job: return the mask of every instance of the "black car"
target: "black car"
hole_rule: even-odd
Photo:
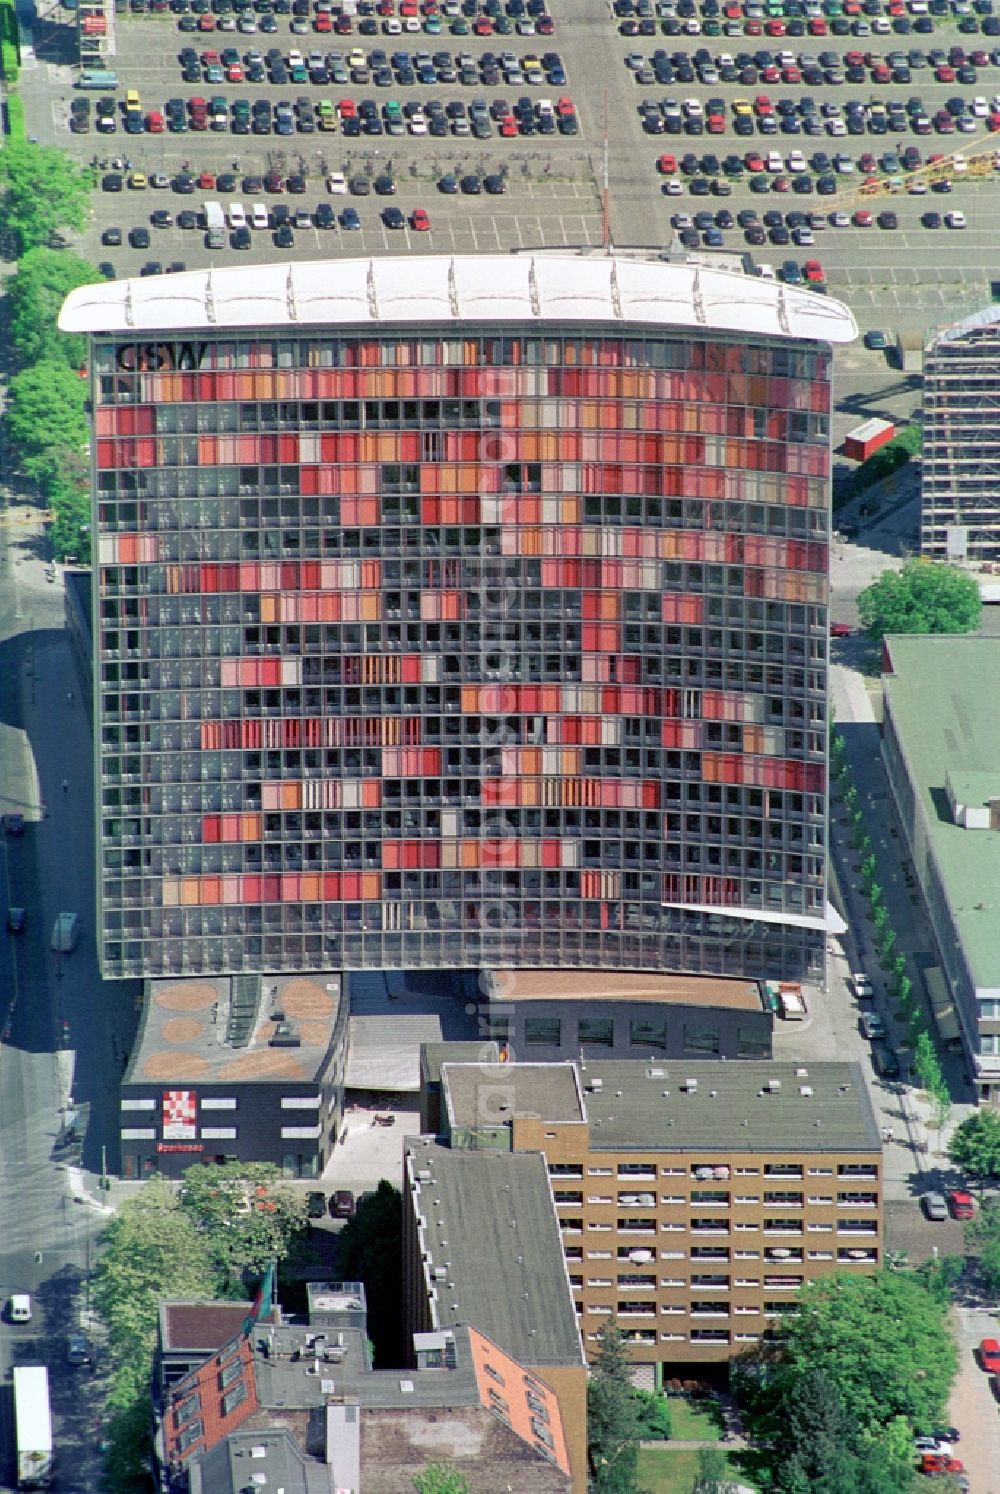
[[[178,213],[175,220],[178,227],[184,230],[190,230],[195,229],[198,225],[198,214],[193,210],[185,209]]]
[[[336,216],[330,204],[325,202],[318,205],[314,213],[314,221],[317,228],[322,229],[331,229],[335,227],[336,221]]]
[[[939,212],[927,211],[921,217],[921,223],[923,227],[930,229],[940,229],[942,226],[942,216]]]
[[[489,174],[483,178],[483,185],[486,193],[492,195],[502,195],[507,191],[507,186],[505,177],[499,174]]]
[[[318,1191],[310,1191],[307,1195],[307,1218],[316,1219],[325,1217],[327,1209],[327,1203],[325,1193]]]
[[[283,248],[290,248],[294,246],[294,233],[290,225],[286,223],[279,226],[273,233],[273,240],[276,247]]]
[[[148,261],[143,264],[140,270],[140,277],[144,278],[159,275],[163,273],[163,267],[161,262],[157,261]]]
[[[383,222],[386,228],[392,230],[399,230],[405,228],[405,217],[401,209],[395,206],[391,206],[384,209],[381,214]]]
[[[483,189],[481,178],[475,174],[469,174],[462,177],[460,183],[462,192],[468,195],[480,195]]]
[[[384,173],[376,177],[374,181],[374,190],[377,195],[388,196],[395,195],[397,189],[397,185],[395,179],[390,174]]]
[[[128,238],[131,247],[138,249],[147,249],[150,245],[150,232],[148,228],[144,227],[133,227],[129,232]]]
[[[459,186],[457,178],[453,175],[447,173],[438,180],[438,190],[445,195],[453,195],[459,191]]]
[[[102,245],[110,247],[120,246],[123,241],[123,235],[121,227],[108,227],[103,232],[101,236],[101,241]]]
[[[744,231],[745,242],[750,245],[757,246],[763,245],[766,241],[766,233],[762,225],[758,224],[750,224]]]
[[[248,251],[251,247],[251,237],[250,230],[244,226],[231,231],[231,247],[237,251]]]
[[[122,192],[124,183],[122,175],[118,173],[108,173],[102,177],[102,190],[113,193]]]

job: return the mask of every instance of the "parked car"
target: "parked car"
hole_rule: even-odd
[[[25,908],[12,906],[8,908],[7,921],[7,927],[10,933],[20,933],[24,930],[26,918]]]
[[[922,1208],[927,1219],[933,1221],[942,1221],[948,1218],[948,1205],[945,1196],[939,1192],[933,1191],[923,1195],[921,1201]]]
[[[859,1027],[863,1036],[870,1040],[880,1040],[886,1038],[886,1029],[884,1021],[878,1013],[872,1012],[863,1012],[859,1018]]]
[[[975,1206],[973,1196],[965,1189],[953,1189],[948,1191],[946,1196],[952,1217],[959,1220],[969,1220],[973,1218],[975,1213]]]
[[[1000,1374],[1000,1340],[993,1338],[985,1338],[980,1342],[979,1355],[980,1366],[986,1372],[992,1374]]]
[[[321,1191],[310,1191],[307,1195],[307,1218],[314,1219],[324,1217],[327,1211],[327,1202],[326,1195]]]
[[[331,1216],[335,1218],[350,1218],[355,1214],[356,1208],[354,1194],[349,1190],[336,1190],[331,1196],[329,1202],[329,1211]]]
[[[875,1071],[879,1077],[887,1079],[895,1079],[899,1077],[900,1071],[898,1060],[892,1050],[884,1044],[874,1044],[872,1051],[872,1060]]]

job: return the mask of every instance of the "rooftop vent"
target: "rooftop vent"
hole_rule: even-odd
[[[799,1089],[800,1096],[807,1098],[812,1097],[814,1092],[812,1087],[807,1085],[801,1085]]]
[[[777,1079],[773,1078],[767,1081],[766,1085],[767,1091],[773,1094],[781,1091],[781,1081]]]
[[[698,1089],[698,1078],[690,1077],[685,1079],[681,1087],[689,1093],[696,1093]]]
[[[603,1090],[603,1080],[599,1077],[591,1077],[589,1081],[589,1088],[594,1093],[601,1093]]]
[[[295,1031],[291,1023],[284,1021],[277,1024],[274,1034],[269,1040],[269,1046],[278,1047],[296,1047],[301,1045],[301,1039]]]
[[[432,1176],[430,1169],[426,1168],[422,1168],[417,1170],[416,1177],[418,1182],[425,1183],[431,1182]]]

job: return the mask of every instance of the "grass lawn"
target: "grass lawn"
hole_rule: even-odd
[[[662,1449],[640,1448],[638,1456],[638,1484],[651,1494],[690,1494],[698,1472],[698,1452],[691,1450],[671,1450],[666,1447]],[[733,1479],[746,1483],[746,1476],[741,1474],[734,1463],[729,1463]]]
[[[699,1440],[706,1441],[718,1441],[722,1435],[718,1404],[712,1401],[703,1404],[676,1397],[668,1401],[671,1424],[671,1439],[681,1441]]]

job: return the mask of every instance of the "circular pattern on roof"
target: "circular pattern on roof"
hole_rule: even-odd
[[[161,1028],[160,1036],[165,1041],[171,1043],[187,1043],[193,1041],[205,1032],[205,1023],[191,1017],[178,1017],[166,1021]]]
[[[297,1030],[303,1044],[312,1047],[323,1047],[329,1041],[330,1033],[330,1025],[319,1022],[303,1022],[298,1025]]]
[[[282,1010],[290,1017],[307,1018],[317,1018],[330,1017],[334,1014],[335,1004],[332,996],[318,982],[298,977],[286,984],[278,994]]]
[[[199,982],[185,982],[155,989],[153,999],[157,1005],[173,1010],[201,1010],[209,1007],[219,999],[216,988],[211,984]]]
[[[217,1070],[217,1079],[224,1080],[250,1079],[266,1077],[285,1078],[298,1080],[308,1078],[307,1073],[293,1051],[278,1049],[243,1052]]]
[[[151,1055],[141,1063],[141,1072],[144,1077],[153,1080],[173,1081],[190,1080],[203,1077],[209,1070],[210,1066],[207,1060],[197,1055],[172,1050]]]

